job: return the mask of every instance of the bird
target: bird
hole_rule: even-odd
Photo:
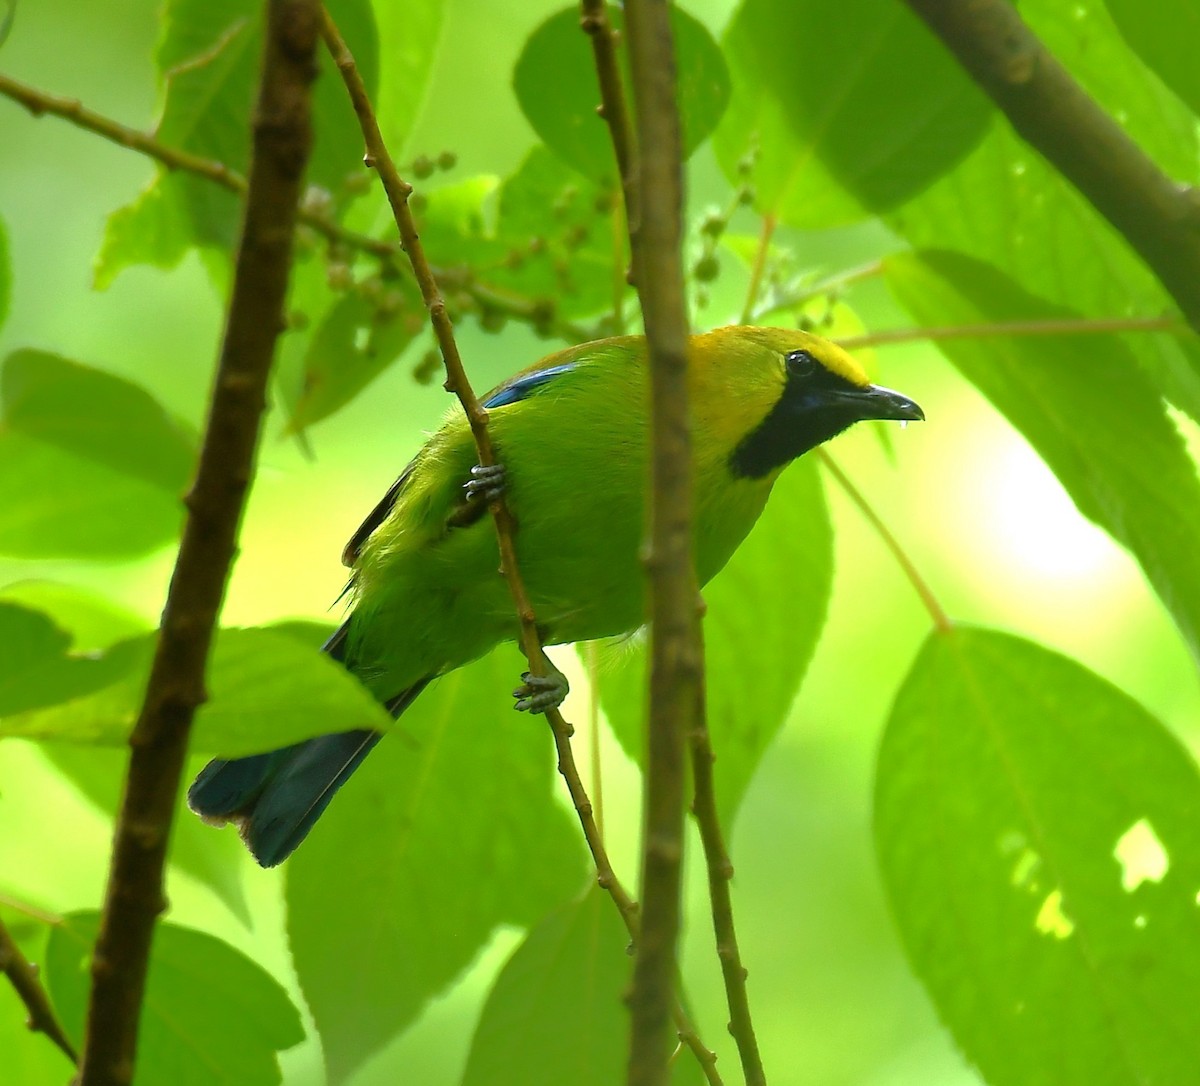
[[[509,378],[482,398],[499,464],[482,467],[465,414],[454,407],[351,537],[342,556],[349,569],[349,615],[321,650],[351,672],[398,718],[429,683],[518,635],[518,625],[508,587],[499,573],[498,542],[487,509],[501,494],[515,521],[519,563],[545,645],[623,635],[645,624],[645,577],[641,562],[648,497],[648,347],[643,336],[620,336],[567,347]],[[923,409],[903,394],[871,383],[860,365],[834,342],[797,329],[728,326],[688,337],[688,387],[693,459],[695,573],[701,587],[722,568],[759,518],[776,479],[790,462],[864,419],[923,421]],[[209,762],[188,790],[188,805],[208,823],[235,823],[255,860],[265,868],[279,864],[301,843],[338,791],[383,735],[377,730],[334,731],[272,752]],[[527,673],[514,693],[516,709],[541,713],[562,702],[567,680],[550,664],[544,677]]]

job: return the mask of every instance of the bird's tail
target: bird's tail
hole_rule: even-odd
[[[219,825],[233,821],[256,861],[265,868],[279,864],[302,842],[337,792],[383,735],[372,729],[360,729],[318,737],[271,752],[231,760],[213,759],[194,780],[187,795],[189,807],[207,822]],[[386,703],[394,718],[399,716],[430,681],[424,678]],[[335,660],[344,661],[347,622],[329,640],[323,648]]]

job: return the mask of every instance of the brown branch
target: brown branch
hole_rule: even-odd
[[[1194,188],[1177,183],[1167,176],[1090,96],[1029,29],[1010,0],[906,0],[910,7],[942,40],[976,82],[989,94],[1024,140],[1047,159],[1130,243],[1173,297],[1193,328],[1200,332],[1200,196]]]
[[[250,178],[229,311],[195,482],[185,499],[188,515],[165,607],[144,703],[130,741],[132,752],[120,811],[101,925],[95,951],[79,1086],[127,1086],[133,1080],[138,1025],[155,922],[165,908],[163,877],[170,831],[193,715],[206,696],[203,673],[235,550],[237,531],[253,470],[271,360],[283,318],[296,214],[311,142],[310,99],[319,16],[317,0],[268,0],[263,72],[254,117]]]
[[[1000,322],[984,322],[959,325],[877,331],[837,340],[838,344],[848,350],[926,340],[945,340],[965,338],[991,338],[1005,336],[1027,337],[1034,336],[1077,335],[1131,331],[1144,332],[1166,331],[1175,332],[1184,330],[1181,321],[1173,316],[1154,317],[1071,318]]]
[[[609,20],[605,0],[581,0],[581,27],[591,42],[601,98],[597,111],[607,124],[620,178],[627,223],[636,224],[639,215],[636,179],[636,148],[630,124],[617,54],[617,35]]]
[[[870,503],[824,448],[818,448],[817,453],[821,463],[830,473],[878,534],[899,565],[916,592],[938,631],[944,633],[953,629],[953,623],[910,557]]]
[[[425,256],[408,202],[413,188],[401,178],[383,140],[368,95],[351,53],[326,10],[322,20],[322,35],[344,81],[361,126],[366,150],[365,163],[379,174],[437,337],[447,374],[446,388],[457,396],[471,426],[481,465],[495,464],[496,458],[487,427],[488,414],[480,405],[467,378],[435,276]],[[609,894],[619,911],[632,940],[636,943],[639,935],[638,906],[621,883],[611,863],[572,750],[571,739],[574,729],[555,708],[545,713],[555,741],[558,771],[564,779],[596,869],[597,884]],[[541,644],[534,611],[520,574],[514,544],[515,525],[502,497],[489,507],[495,522],[501,558],[501,572],[510,587],[520,626],[520,643],[533,674],[545,675],[550,666]],[[712,1086],[722,1084],[713,1066],[716,1056],[703,1045],[684,1012],[677,1006],[675,1015],[680,1037],[696,1055]]]
[[[714,755],[702,703],[701,712],[689,734],[694,785],[692,812],[698,827],[705,854],[714,933],[730,1017],[728,1028],[737,1045],[746,1086],[765,1086],[766,1078],[753,1025],[746,985],[748,973],[742,962],[736,932],[730,885],[734,871],[720,823],[715,792],[713,770]]]
[[[0,94],[23,105],[33,116],[52,115],[117,144],[151,158],[171,170],[178,170],[197,176],[244,198],[247,186],[246,178],[228,165],[163,144],[150,134],[115,121],[83,106],[77,99],[51,95],[0,73]],[[547,299],[533,299],[475,281],[471,275],[455,269],[435,269],[439,280],[468,297],[483,310],[498,313],[574,342],[589,338],[580,326],[558,317],[554,303]],[[371,255],[390,269],[402,266],[402,246],[350,230],[318,210],[301,205],[297,213],[298,220],[332,244]]]
[[[74,1063],[78,1063],[78,1054],[60,1025],[47,995],[39,980],[36,969],[23,955],[4,923],[0,919],[0,973],[6,975],[28,1012],[27,1026],[31,1030],[43,1033]]]
[[[629,1001],[632,1019],[628,1081],[631,1086],[659,1086],[668,1080],[670,1051],[668,1025],[675,996],[681,904],[685,779],[685,736],[697,724],[702,700],[703,666],[692,530],[692,470],[688,376],[688,331],[682,260],[682,158],[672,34],[667,0],[630,0],[625,9],[636,108],[638,213],[629,219],[634,270],[645,325],[650,368],[651,468],[647,569],[651,638],[647,768],[645,776],[642,851],[642,926]]]

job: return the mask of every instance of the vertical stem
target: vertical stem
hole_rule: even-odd
[[[281,329],[298,202],[311,143],[310,108],[319,7],[315,0],[268,0],[263,68],[253,124],[252,162],[230,305],[195,483],[185,499],[188,515],[166,603],[144,703],[130,741],[132,752],[119,816],[101,926],[91,965],[92,981],[79,1086],[127,1086],[133,1080],[138,1028],[155,922],[166,906],[163,879],[169,837],[193,715],[205,698],[204,672],[234,553],[244,501],[253,472],[266,386],[276,339]]]
[[[650,362],[651,478],[647,567],[651,632],[650,705],[642,851],[642,926],[629,1001],[632,1021],[628,1086],[662,1086],[668,1078],[672,1041],[668,1028],[674,999],[681,900],[685,783],[685,736],[698,717],[702,695],[702,653],[699,641],[698,595],[693,564],[691,445],[688,378],[687,326],[682,259],[682,160],[673,45],[667,0],[630,0],[626,13],[637,121],[636,211],[629,216],[635,280],[642,304]]]
[[[754,310],[760,290],[770,245],[777,223],[775,217],[767,212],[763,217],[759,240],[747,290],[747,295],[739,323],[745,325],[752,323]]]

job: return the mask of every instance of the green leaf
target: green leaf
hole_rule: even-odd
[[[264,628],[219,630],[206,676],[210,699],[198,709],[190,743],[191,752],[234,757],[270,750],[332,731],[389,727],[390,716],[356,679],[335,662],[299,643],[294,637]],[[111,667],[122,669],[123,679],[92,694],[45,709],[21,713],[0,719],[0,734],[32,739],[115,746],[125,745],[140,709],[153,650],[152,636],[119,642],[98,657]]]
[[[533,927],[500,972],[487,998],[472,1043],[461,1086],[607,1086],[620,1080],[625,1067],[628,1013],[621,999],[630,979],[629,937],[611,898],[594,886],[581,899],[554,910]]]
[[[552,795],[553,763],[550,738],[543,723],[512,713],[508,695],[520,666],[511,649],[498,652],[436,681],[348,783],[287,866],[288,932],[297,974],[321,1038],[331,1083],[340,1083],[390,1039],[406,1029],[428,1001],[469,965],[498,924],[530,924],[579,889],[583,876],[580,845],[566,810]]]
[[[790,466],[777,482],[765,510],[750,535],[703,593],[708,607],[704,627],[709,731],[717,762],[715,777],[720,821],[728,829],[766,748],[784,723],[823,628],[833,577],[832,528],[814,461],[808,458]],[[627,754],[640,764],[644,758],[644,718],[647,647],[639,637],[628,643],[614,642],[598,679],[601,704],[609,723]]]
[[[170,417],[145,390],[120,378],[42,351],[19,350],[6,357],[0,380],[0,552],[26,558],[57,557],[113,558],[140,555],[175,538],[182,518],[181,494],[191,476],[197,439],[187,427]]]
[[[180,183],[174,175],[159,173],[133,202],[112,212],[107,219],[101,246],[93,261],[93,285],[96,290],[107,290],[125,268],[142,264],[166,270],[175,268],[186,254],[192,242],[192,226],[176,186]]]
[[[992,1086],[1058,1086],[1067,1082],[1106,1086],[1189,1082],[1200,1062],[1200,1036],[1192,1027],[1192,1010],[1200,999],[1200,964],[1196,896],[1200,875],[1200,775],[1184,749],[1148,712],[1119,690],[1075,662],[1027,641],[987,630],[959,629],[930,636],[897,697],[880,750],[876,791],[875,833],[884,881],[909,958],[959,1044]]]
[[[0,600],[44,614],[56,625],[69,632],[72,650],[76,653],[92,653],[108,648],[115,642],[147,632],[147,625],[140,617],[105,598],[74,585],[38,580],[26,580],[0,586]]]
[[[168,0],[156,62],[165,92],[156,137],[162,142],[246,174],[250,147],[250,119],[262,55],[262,6],[252,0]],[[232,250],[240,223],[241,201],[237,195],[201,177],[160,169],[152,186],[132,204],[111,215],[96,266],[96,284],[106,287],[123,268],[139,262],[171,268],[191,245]],[[344,88],[331,63],[321,55],[322,76],[314,86],[313,112],[315,141],[306,176],[308,183],[330,191],[334,216],[354,197],[353,187],[344,185],[348,176],[361,172],[362,141],[358,125]],[[370,0],[341,0],[336,17],[372,99],[378,82],[378,45]]]
[[[823,228],[855,221],[905,202],[959,162],[984,134],[993,108],[939,42],[904,5],[878,0],[847,4],[837,0],[745,0],[722,40],[734,85],[731,104],[714,138],[718,158],[728,178],[743,180],[739,165],[748,153],[756,156],[752,175],[758,209],[796,227]]]
[[[614,253],[612,211],[616,197],[613,188],[583,179],[540,144],[531,149],[518,170],[497,190],[493,178],[476,178],[432,192],[419,224],[428,251],[444,266],[464,265],[474,270],[474,278],[502,298],[514,295],[529,298],[533,307],[549,315],[590,316],[612,304],[614,277]],[[484,303],[482,317],[489,315]]]
[[[606,1086],[622,1080],[626,1064],[629,1015],[623,1000],[630,978],[629,938],[611,898],[594,886],[582,898],[554,910],[533,927],[500,972],[487,998],[471,1046],[461,1086]],[[671,1081],[676,1086],[704,1081],[698,1063],[685,1052],[673,1062]]]
[[[146,632],[144,621],[98,596],[77,587],[50,582],[28,581],[0,587],[0,610],[12,603],[39,613],[70,633],[71,651],[75,654],[99,652],[124,639]],[[171,839],[170,861],[208,887],[248,926],[250,918],[241,880],[243,849],[233,836],[214,833],[188,812],[181,794]],[[112,820],[118,807],[126,760],[126,750],[109,750],[45,742],[41,751],[99,811]]]
[[[1032,293],[1084,315],[1098,317],[1157,316],[1174,308],[1171,299],[1126,242],[1055,169],[1034,152],[1005,124],[996,124],[978,149],[955,170],[890,217],[888,224],[917,248],[953,248],[996,266]],[[1176,179],[1196,181],[1199,158],[1195,117],[1154,80],[1122,44],[1100,0],[1040,0],[1021,9],[1043,41],[1154,160]],[[1200,350],[1192,337],[1138,333],[1125,338],[1160,390],[1194,418],[1200,421]]]
[[[402,355],[415,336],[425,329],[425,312],[420,296],[408,280],[398,280],[384,285],[375,284],[386,294],[386,306],[369,298],[360,285],[343,294],[333,303],[312,336],[302,362],[301,388],[293,406],[288,431],[298,432],[329,416],[347,403]]]
[[[1119,337],[1095,334],[1066,337],[996,337],[941,341],[938,347],[1022,434],[1054,472],[1083,515],[1096,522],[1133,553],[1196,654],[1200,656],[1200,570],[1193,558],[1200,546],[1200,482],[1179,434],[1167,415],[1161,398]],[[902,304],[924,325],[950,325],[1077,316],[1025,292],[999,271],[958,253],[931,252],[888,257],[885,266],[888,284]]]
[[[11,270],[7,234],[2,220],[0,220],[0,327],[2,327],[7,316],[10,302],[11,286]]]
[[[522,110],[536,132],[558,156],[588,178],[616,178],[616,167],[609,131],[597,112],[601,99],[590,40],[581,27],[578,5],[565,7],[545,21],[530,35],[514,70],[513,87]],[[729,101],[729,74],[720,48],[702,24],[676,6],[671,11],[678,81],[677,102],[681,117],[685,158],[697,149],[717,125]],[[617,44],[627,106],[632,119],[632,97],[627,57],[622,40]],[[618,32],[623,26],[623,9],[609,4],[607,15]]]
[[[0,658],[0,717],[27,712],[90,694],[121,677],[123,669],[119,661],[110,657],[89,658],[71,653],[71,636],[42,613],[8,602],[0,602],[0,645],[5,646]]]
[[[189,483],[198,453],[195,431],[170,416],[145,389],[114,375],[45,352],[21,349],[7,356],[0,377],[4,427],[177,494]]]
[[[373,0],[372,6],[378,37],[386,53],[386,62],[379,75],[379,92],[375,111],[389,146],[395,149],[403,145],[419,113],[438,49],[444,18],[445,0],[407,0],[401,5],[388,0]],[[330,71],[325,78],[335,83],[334,73]]]
[[[1200,113],[1200,73],[1189,61],[1187,49],[1181,47],[1181,43],[1200,41],[1200,9],[1190,0],[1160,0],[1150,9],[1135,0],[1105,0],[1105,5],[1125,40],[1138,56],[1196,113]]]
[[[211,935],[168,923],[157,924],[139,1032],[135,1084],[171,1083],[175,1086],[228,1086],[273,1086],[283,1081],[276,1054],[301,1042],[305,1037],[299,1014],[278,982],[242,953]],[[66,1031],[77,1045],[82,1039],[88,991],[88,964],[99,927],[99,913],[79,912],[69,914],[51,933],[44,976]]]

